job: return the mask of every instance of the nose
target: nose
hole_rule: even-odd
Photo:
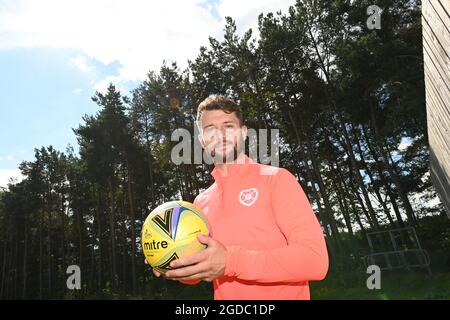
[[[233,129],[228,128],[224,127],[222,129],[221,127],[220,134],[219,141],[226,142],[231,141],[229,142],[233,141],[234,132]]]

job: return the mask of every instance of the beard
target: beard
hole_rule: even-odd
[[[221,144],[219,148],[220,148],[218,152],[216,147],[210,151],[212,152],[209,153],[212,158],[214,163],[217,164],[222,164],[234,162],[244,150],[244,141],[241,136],[239,139],[240,140],[235,143],[233,143],[233,147],[231,149],[229,146],[230,143],[227,143],[227,146],[224,153],[223,144]]]

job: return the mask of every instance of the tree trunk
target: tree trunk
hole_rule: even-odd
[[[318,207],[318,211],[319,219],[323,226],[325,231],[327,243],[331,241],[331,236],[330,231],[328,228],[328,224],[331,227],[332,212],[330,207],[327,206],[327,203],[324,203],[325,207],[324,211],[321,205],[321,196],[317,190],[315,186],[315,181],[313,172],[310,167],[306,160],[307,158],[305,153],[302,147],[302,140],[295,121],[291,112],[288,105],[287,112],[282,113],[289,115],[287,120],[291,125],[291,126],[294,131],[299,151],[299,162],[304,164],[303,165],[306,170],[307,176],[311,184],[312,191]],[[330,252],[332,257],[335,257],[334,247],[330,242],[329,244]],[[291,75],[287,72],[287,78],[290,85],[294,84]],[[284,55],[282,57],[282,63],[284,64],[285,70],[290,70],[287,65]],[[297,105],[299,102],[296,96],[295,97]],[[288,96],[287,92],[285,92],[285,96]]]
[[[353,229],[347,204],[345,197],[345,194],[342,189],[339,183],[340,182],[335,180],[338,175],[339,174],[335,172],[339,170],[339,167],[335,168],[333,164],[330,164],[331,170],[335,178],[333,180],[333,184],[335,185],[336,191],[336,196],[342,213],[344,218],[345,223],[349,233],[350,237],[354,237]]]
[[[336,113],[337,117],[336,118],[338,121],[344,136],[345,143],[348,155],[349,156],[353,166],[355,169],[355,175],[359,184],[367,205],[369,211],[368,213],[375,222],[375,227],[378,231],[378,224],[375,212],[372,206],[362,178],[355,161],[353,150],[349,140],[348,133],[344,122],[341,118],[340,114]],[[327,85],[332,85],[328,71],[330,71],[325,64],[325,62],[320,53],[319,47],[317,42],[314,36],[311,24],[307,15],[305,20],[309,35],[314,49],[318,59],[318,62],[314,61],[319,67],[323,71],[326,81]],[[333,95],[331,91],[327,88],[328,99],[334,107],[334,111],[339,109],[336,107],[336,100]]]
[[[48,232],[47,237],[48,241],[47,246],[48,244],[47,259],[47,288],[48,292],[47,293],[47,297],[50,298],[52,297],[52,256],[51,258],[52,250],[52,244],[51,229],[52,225],[51,212],[51,207],[49,197],[50,199],[50,191],[47,196],[46,205],[47,203],[47,210],[48,228]]]
[[[128,190],[129,215],[131,220],[130,226],[131,230],[131,267],[132,285],[132,289],[133,295],[136,295],[137,284],[136,277],[136,242],[135,219],[135,211],[133,197],[130,171],[127,160],[128,172],[128,184],[127,182]]]
[[[352,164],[348,163],[349,175],[349,188],[351,188],[347,190],[351,190],[356,198],[365,216],[368,223],[369,223],[370,227],[376,229],[374,230],[378,230],[378,226],[375,225],[379,223],[377,220],[373,221],[371,216],[368,212],[365,206],[365,204],[360,195],[353,181],[353,177],[352,172],[351,165]]]
[[[344,138],[345,144],[347,148],[347,153],[350,159],[352,167],[354,168],[353,172],[359,186],[367,207],[368,213],[374,224],[375,229],[379,231],[379,226],[377,217],[375,211],[373,207],[368,193],[355,158],[354,152],[351,143],[345,124],[340,120],[341,131],[342,131]]]
[[[13,285],[14,283],[13,290],[13,297],[14,299],[18,299],[19,295],[18,288],[19,287],[18,283],[18,279],[19,277],[18,272],[20,268],[18,261],[19,251],[18,249],[19,245],[19,237],[17,236],[18,239],[17,240],[15,243],[14,258],[14,266],[13,271],[14,269],[13,276]]]
[[[149,134],[149,129],[146,121],[145,135],[146,135],[147,156],[148,168],[149,172],[150,192],[150,197],[151,205],[153,206],[155,202],[154,193],[154,188],[153,167],[152,163],[151,146]]]
[[[91,265],[90,272],[90,280],[91,288],[95,288],[94,291],[95,292],[99,293],[101,288],[99,284],[101,282],[100,278],[101,272],[100,273],[101,267],[100,269],[101,260],[96,264],[95,262],[96,258],[94,246],[95,244],[95,240],[93,240],[93,241],[90,254],[90,267]],[[99,279],[96,281],[95,277]],[[97,272],[97,268],[98,266],[98,270]]]
[[[61,241],[62,265],[60,269],[60,276],[61,282],[65,277],[65,271],[67,267],[66,261],[65,242],[66,244],[65,235],[65,195],[61,192],[60,196],[61,198]]]
[[[127,241],[127,229],[126,224],[128,211],[126,202],[128,201],[124,195],[121,202],[120,201],[120,206],[116,212],[116,217],[124,217],[124,220],[120,223],[117,224],[117,229],[118,233],[116,233],[117,241],[117,264],[118,286],[119,290],[117,291],[127,292],[129,285],[129,277],[126,276],[126,270],[127,260],[129,256],[128,246]],[[126,176],[124,172],[124,179],[126,179]],[[126,193],[126,189],[121,190]],[[126,180],[123,181],[126,182]]]
[[[334,259],[336,256],[335,248],[331,240],[335,237],[334,232],[330,233],[328,226],[333,230],[331,226],[331,208],[327,207],[327,203],[324,203],[325,207],[324,211],[321,205],[321,197],[315,186],[315,181],[313,172],[310,167],[306,160],[307,158],[305,153],[302,147],[302,142],[294,119],[289,109],[288,114],[290,124],[294,131],[297,141],[299,152],[299,162],[304,164],[303,165],[306,170],[309,181],[310,180],[314,198],[315,198],[318,208],[318,213],[320,222],[321,221],[325,231],[326,237],[325,237],[331,257]]]
[[[195,190],[196,192],[193,198],[192,197],[192,201],[196,198],[194,197],[200,193],[199,186],[199,182],[197,177],[195,165],[194,164],[190,164],[192,165],[189,165],[191,172],[191,178],[194,182],[195,186]],[[196,140],[196,137],[195,138]]]
[[[3,260],[2,269],[2,277],[0,287],[0,299],[1,299],[5,298],[6,294],[5,293],[5,287],[7,279],[6,275],[7,273],[7,265],[8,245],[10,236],[10,232],[6,232],[8,233],[5,236],[5,241],[3,244],[3,253],[2,262]],[[7,227],[4,229],[8,230],[8,225],[4,226]]]
[[[39,225],[39,299],[42,299],[43,295],[43,236],[42,232],[43,226],[43,220],[42,222],[43,216],[42,218],[43,213],[40,214]]]
[[[355,206],[352,198],[350,197],[352,193],[348,191],[342,176],[342,171],[336,154],[334,150],[333,145],[328,134],[325,134],[324,137],[330,151],[330,162],[331,160],[330,167],[332,168],[332,172],[334,172],[333,176],[337,177],[337,181],[334,182],[337,188],[337,193],[342,195],[341,197],[345,210],[343,211],[344,217],[346,224],[352,227],[351,222],[351,216],[348,210],[347,196],[349,196],[349,201],[353,211],[356,219],[363,233],[365,232],[364,226],[362,224],[357,210]],[[353,235],[353,229],[350,234]],[[347,214],[347,217],[344,215]]]
[[[112,279],[112,287],[116,290],[118,286],[117,267],[116,253],[116,249],[115,218],[115,213],[114,204],[115,206],[114,193],[111,178],[108,179],[109,187],[110,212],[110,230],[111,252],[111,257]]]
[[[9,244],[9,255],[7,259],[6,278],[6,284],[5,297],[6,299],[10,299],[10,290],[11,280],[12,268],[13,248],[13,241],[10,241]],[[14,239],[13,235],[10,236],[11,240],[15,240]]]
[[[360,218],[359,213],[355,205],[354,201],[355,200],[351,198],[352,194],[351,192],[347,192],[348,196],[349,194],[349,199],[350,205],[354,213],[355,218],[363,234],[365,234],[365,228]],[[340,182],[345,190],[350,190],[347,186],[341,174],[340,175],[340,171],[338,171],[338,177]]]
[[[404,205],[406,212],[408,216],[411,220],[414,225],[417,221],[417,218],[412,207],[407,195],[402,186],[399,178],[398,177],[399,175],[397,167],[395,162],[392,157],[392,155],[390,149],[388,145],[385,140],[384,144],[386,149],[385,153],[386,152],[392,164],[390,167],[392,171],[393,177],[394,182],[398,185],[398,191]]]
[[[78,251],[78,262],[81,270],[84,270],[83,251],[83,231],[84,225],[82,222],[83,216],[82,218],[82,214],[79,210],[76,215],[77,219],[78,239],[79,250]],[[92,235],[94,238],[95,233],[94,231]],[[90,283],[90,287],[92,288],[92,283]],[[95,270],[91,270],[92,273]]]
[[[352,131],[355,138],[357,148],[360,155],[361,161],[362,164],[370,180],[374,190],[374,192],[388,219],[390,224],[394,226],[394,222],[391,216],[389,209],[388,209],[385,201],[383,201],[380,191],[374,179],[370,169],[367,165],[362,148],[360,142],[359,137],[354,126],[352,124]]]
[[[98,233],[98,250],[99,254],[98,269],[98,289],[100,292],[103,288],[103,270],[102,265],[103,265],[102,234],[102,225],[100,213],[100,207],[101,195],[100,190],[97,190],[97,193],[93,185],[93,191],[95,195],[96,193],[96,218]],[[95,238],[93,238],[93,248],[95,248]]]
[[[397,222],[400,226],[404,226],[404,222],[397,204],[396,196],[394,194],[392,190],[389,182],[387,181],[383,171],[383,165],[379,161],[378,156],[375,151],[371,144],[369,135],[366,128],[363,124],[362,128],[363,135],[367,146],[375,162],[378,173],[382,182],[386,189],[386,192],[389,197],[396,216]]]
[[[290,122],[296,136],[298,149],[299,149],[299,162],[303,164],[304,168],[306,169],[307,177],[311,183],[311,187],[319,209],[321,209],[320,201],[321,197],[315,186],[315,181],[313,171],[310,167],[306,160],[307,158],[305,153],[302,147],[302,142],[297,128],[294,120],[290,111],[288,113]],[[319,215],[320,219],[326,230],[328,229],[329,220],[328,213],[329,212],[327,208],[325,208],[325,215],[322,210],[319,210]]]
[[[383,146],[383,139],[380,134],[375,115],[375,112],[372,100],[370,99],[371,103],[369,103],[372,122],[375,134],[375,143],[378,147],[381,153],[381,158],[393,181],[398,191],[400,197],[403,203],[404,208],[408,217],[409,223],[413,225],[415,224],[416,220],[415,216],[408,198],[404,191],[394,167],[392,167],[396,164],[392,161],[392,166],[389,162],[389,157],[392,160],[389,149],[385,150]]]
[[[329,223],[332,231],[332,235],[334,239],[341,254],[345,254],[342,244],[338,229],[335,220],[331,204],[330,203],[327,189],[323,180],[317,160],[315,156],[315,151],[311,142],[311,140],[307,139],[307,146],[309,149],[309,153],[315,175],[319,186],[319,190],[325,205],[327,211],[327,215],[329,219]]]
[[[23,262],[23,267],[22,294],[22,300],[26,299],[27,293],[27,271],[28,251],[28,224],[29,223],[25,222],[24,231],[24,243]]]
[[[184,182],[180,173],[179,167],[177,164],[175,167],[175,174],[178,187],[178,189],[183,199],[187,197],[186,194],[185,189]]]

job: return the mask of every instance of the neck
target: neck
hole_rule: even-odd
[[[244,162],[243,159],[245,157],[245,153],[243,151],[233,162],[229,163],[227,163],[215,164],[215,168],[217,168],[223,175],[227,175],[228,171],[228,166],[231,164],[238,163],[242,163]]]

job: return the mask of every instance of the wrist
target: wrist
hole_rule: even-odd
[[[226,249],[226,260],[225,265],[224,276],[232,277],[235,276],[235,268],[234,263],[236,251],[236,247],[232,246],[227,246]]]

